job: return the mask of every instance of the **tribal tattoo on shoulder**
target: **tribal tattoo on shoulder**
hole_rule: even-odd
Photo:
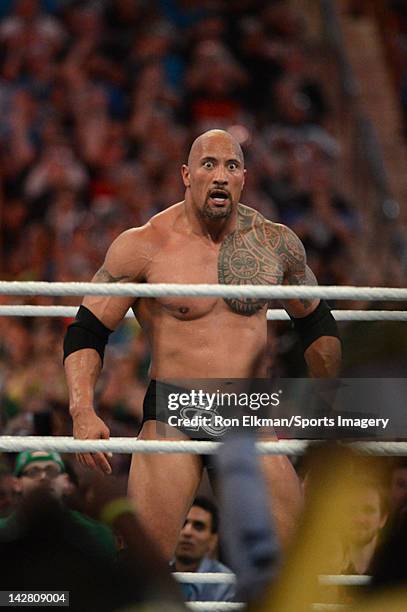
[[[237,285],[253,284],[270,285],[281,284],[283,281],[290,285],[317,285],[316,278],[306,264],[306,257],[304,247],[296,234],[286,227],[269,221],[256,211],[248,207],[238,204],[238,229],[226,237],[222,244],[218,259],[218,277],[219,283]],[[248,316],[255,314],[267,304],[267,300],[250,298],[240,299],[232,299],[224,298],[229,307],[236,313]],[[311,301],[301,298],[300,303],[306,308],[311,305]]]
[[[300,240],[295,233],[286,227],[281,226],[281,241],[277,252],[284,264],[285,268],[285,280],[288,285],[303,285],[314,286],[318,284],[315,276],[311,270],[306,264],[306,257],[305,250]],[[306,308],[311,307],[312,301],[300,297],[299,302]]]
[[[116,277],[112,275],[102,266],[96,273],[92,281],[103,283],[116,283],[129,280],[131,278],[125,275]]]
[[[218,259],[218,279],[220,284],[241,285],[251,284],[260,285],[272,285],[282,282],[284,272],[283,263],[277,255],[278,246],[281,240],[280,234],[275,225],[265,220],[263,216],[252,209],[239,204],[238,209],[238,221],[237,230],[226,237],[222,244]],[[251,298],[238,299],[232,298],[223,298],[229,307],[238,314],[249,316],[253,315],[267,305],[267,300]]]

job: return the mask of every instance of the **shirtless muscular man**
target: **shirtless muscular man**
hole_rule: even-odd
[[[269,284],[316,285],[316,279],[306,264],[306,256],[302,243],[289,228],[266,219],[254,209],[239,203],[245,177],[243,153],[240,146],[230,134],[221,130],[211,130],[198,137],[191,147],[187,165],[182,166],[182,176],[185,187],[185,199],[156,215],[144,226],[127,230],[112,243],[102,266],[93,278],[94,282]],[[75,321],[68,330],[65,340],[65,366],[69,392],[74,437],[80,439],[109,438],[109,430],[94,410],[94,390],[102,365],[104,347],[112,330],[116,328],[130,307],[148,336],[151,348],[151,381],[174,379],[245,378],[266,376],[265,368],[261,362],[267,340],[266,301],[253,299],[190,298],[178,297],[145,298],[88,296],[83,301]],[[200,481],[203,466],[201,456],[181,454],[134,454],[129,475],[129,494],[134,501],[139,516],[168,559],[172,557],[179,533]],[[341,349],[335,322],[324,301],[296,299],[283,302],[303,342],[305,359],[312,377],[336,376],[339,368]],[[286,541],[292,532],[301,504],[301,494],[296,474],[287,458],[282,456],[264,456],[262,460],[266,480],[271,492],[273,515],[282,540]],[[85,453],[78,455],[80,463],[107,473],[111,472],[107,455],[103,453]],[[141,440],[158,439],[160,435],[153,414],[145,416],[139,436]],[[186,436],[164,423],[165,439],[178,439]]]

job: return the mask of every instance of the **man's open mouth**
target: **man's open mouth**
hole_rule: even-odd
[[[224,206],[230,199],[229,194],[227,191],[221,190],[212,190],[209,195],[209,199],[217,206]]]

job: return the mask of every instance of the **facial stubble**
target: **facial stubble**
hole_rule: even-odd
[[[206,200],[204,206],[201,212],[202,217],[206,219],[214,220],[219,219],[224,219],[228,218],[231,214],[232,210],[232,205],[230,201],[228,203],[225,207],[213,208],[209,204]]]

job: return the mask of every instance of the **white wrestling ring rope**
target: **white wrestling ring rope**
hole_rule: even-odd
[[[39,317],[75,317],[78,310],[78,306],[49,306],[27,305],[0,305],[0,316]],[[385,310],[331,310],[332,314],[336,321],[407,321],[407,311]],[[267,320],[274,321],[289,321],[290,317],[284,309],[269,309],[267,312]],[[130,309],[124,318],[135,319],[134,314]]]
[[[245,604],[241,603],[227,602],[186,602],[185,605],[189,610],[194,611],[222,612],[226,612],[238,610],[245,610],[246,608]],[[316,603],[311,606],[311,610],[320,611],[343,610],[350,609],[350,605],[342,604]]]
[[[188,584],[236,584],[236,577],[233,573],[217,572],[202,573],[198,572],[174,572],[172,575],[178,582]],[[365,575],[319,575],[319,583],[324,586],[363,586],[369,584],[371,580],[371,576]]]
[[[222,612],[239,610],[243,610],[247,607],[243,603],[225,602],[206,602],[200,601],[198,602],[185,602],[185,606],[190,610],[195,611],[201,611]]]
[[[56,451],[61,453],[94,452],[135,453],[163,453],[216,454],[220,446],[220,442],[197,441],[149,440],[139,440],[135,438],[116,437],[106,440],[81,440],[66,436],[0,436],[0,452],[21,452],[25,450],[34,451]],[[368,442],[348,442],[341,444],[363,454],[379,456],[402,456],[407,455],[407,442],[395,442],[387,441],[381,442],[372,441]],[[281,440],[277,441],[256,442],[258,454],[277,455],[302,455],[310,445],[319,444],[319,440]]]
[[[346,604],[323,603],[322,603],[315,603],[311,605],[311,609],[317,611],[323,612],[325,611],[327,612],[335,610],[350,610],[351,608],[352,607]]]
[[[226,612],[238,610],[246,610],[246,605],[242,603],[226,602],[185,602],[185,606],[190,610],[195,611],[222,612]],[[349,610],[351,606],[344,604],[315,603],[310,606],[312,610],[323,612],[342,610]]]
[[[365,586],[371,582],[371,576],[367,575],[354,575],[319,575],[319,584],[326,586]]]
[[[137,283],[109,283],[14,281],[0,281],[0,295],[79,296],[94,295],[144,297],[149,298],[177,296],[198,297],[211,297],[269,299],[294,299],[298,298],[319,299],[368,300],[388,300],[392,301],[407,300],[407,288],[371,287],[331,286],[324,286],[248,285],[201,284]]]
[[[221,572],[173,572],[172,575],[178,582],[186,584],[221,584],[236,584],[236,578],[235,574],[231,573]]]

